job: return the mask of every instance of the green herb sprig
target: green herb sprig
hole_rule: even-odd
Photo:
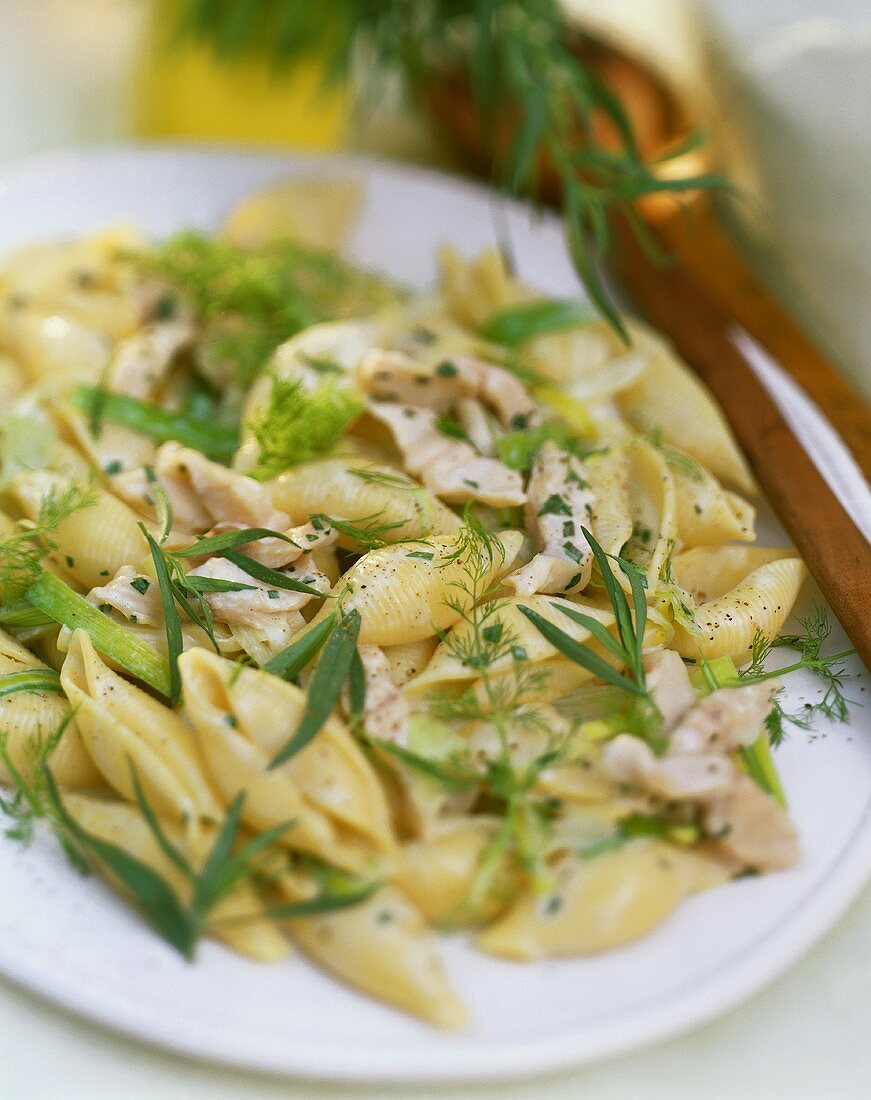
[[[257,462],[250,475],[262,480],[275,476],[291,466],[325,456],[332,452],[351,424],[363,411],[363,402],[359,395],[328,380],[310,392],[298,379],[281,379],[274,376],[268,405],[248,425],[259,447]]]
[[[643,660],[643,644],[647,621],[646,576],[638,567],[620,557],[613,558],[629,582],[632,605],[614,573],[607,555],[590,531],[582,527],[582,531],[595,557],[604,587],[615,616],[617,630],[616,637],[598,620],[583,612],[554,603],[553,607],[585,629],[613,656],[624,671],[620,671],[605,660],[589,646],[579,642],[533,609],[521,605],[520,610],[559,652],[605,682],[633,697],[636,716],[644,719],[633,723],[658,754],[666,751],[667,742],[662,732],[662,718],[647,688]]]
[[[536,192],[542,160],[548,159],[560,184],[567,237],[574,263],[592,301],[628,342],[628,337],[598,267],[612,246],[611,217],[621,218],[649,249],[651,245],[633,206],[642,196],[726,187],[722,179],[711,174],[668,178],[641,156],[625,106],[606,85],[589,62],[573,48],[578,35],[559,0],[391,0],[381,3],[335,0],[327,15],[295,0],[273,0],[254,6],[247,0],[186,0],[179,23],[184,31],[211,45],[222,58],[234,60],[257,53],[284,69],[316,57],[323,62],[326,82],[348,79],[360,55],[370,58],[368,90],[376,95],[385,73],[398,75],[417,102],[426,102],[428,91],[442,80],[465,79],[471,92],[482,141],[494,164],[494,177],[508,195]],[[494,120],[510,119],[513,137],[507,149],[493,146],[491,135],[505,132]],[[669,155],[673,159],[699,143],[695,137]],[[606,143],[601,137],[603,120],[614,137]]]
[[[35,524],[0,542],[0,592],[5,607],[18,601],[40,575],[44,558],[58,550],[57,529],[62,522],[78,511],[92,506],[97,500],[97,487],[90,483],[73,482],[61,489],[52,487],[41,502]]]
[[[224,463],[229,463],[239,443],[238,427],[221,423],[212,416],[206,418],[188,413],[169,411],[148,402],[90,385],[79,385],[73,393],[73,403],[91,418],[93,433],[95,424],[105,420],[123,425],[159,443],[174,441],[197,450],[209,458]]]
[[[340,619],[330,631],[325,642],[306,694],[306,706],[298,727],[292,736],[271,761],[269,767],[275,768],[305,747],[312,741],[330,717],[336,707],[352,666],[362,620],[359,611],[353,609]]]
[[[810,730],[815,717],[820,716],[839,723],[848,722],[850,701],[844,694],[844,680],[846,672],[843,662],[856,651],[851,648],[825,657],[821,651],[831,633],[831,626],[825,609],[817,605],[809,617],[798,620],[802,629],[800,633],[784,634],[770,640],[758,630],[753,639],[751,661],[739,674],[743,683],[758,683],[776,679],[802,669],[812,672],[821,680],[823,687],[821,698],[812,703],[807,703],[797,711],[786,712],[776,697],[765,725],[775,748],[783,740],[788,725]],[[776,669],[765,669],[765,662],[772,651],[780,648],[795,649],[800,655],[798,660]]]

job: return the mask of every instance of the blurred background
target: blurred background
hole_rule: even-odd
[[[785,300],[867,394],[871,393],[871,136],[871,2],[861,0],[565,0],[574,15],[601,36],[640,53],[687,95],[729,172],[754,201],[744,204],[740,231],[748,248]],[[234,141],[315,149],[353,148],[453,167],[453,154],[422,120],[397,101],[380,100],[377,113],[352,114],[352,90],[340,85],[319,95],[322,72],[316,57],[288,75],[251,60],[232,67],[215,60],[210,50],[177,37],[178,0],[0,0],[0,161],[57,147],[125,139]]]

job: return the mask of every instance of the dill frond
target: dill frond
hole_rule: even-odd
[[[784,739],[788,725],[810,730],[815,717],[820,716],[834,722],[842,723],[849,720],[849,706],[854,704],[844,694],[844,680],[847,674],[842,661],[856,651],[852,649],[826,656],[822,655],[822,648],[832,632],[826,610],[817,604],[809,618],[799,619],[800,633],[784,634],[769,640],[758,630],[754,636],[749,664],[738,673],[743,683],[756,683],[781,677],[802,669],[812,672],[821,680],[821,696],[814,702],[805,704],[797,711],[787,712],[776,697],[765,723],[772,746],[776,746]],[[779,668],[766,669],[765,665],[772,651],[781,648],[793,649],[800,654],[799,659]]]
[[[366,315],[402,297],[401,290],[386,280],[349,266],[336,256],[289,241],[280,241],[248,251],[226,241],[190,231],[175,235],[152,252],[137,255],[134,260],[144,273],[163,279],[188,300],[202,326],[205,358],[215,364],[229,364],[242,385],[248,385],[261,371],[278,345],[308,326],[326,320]]]
[[[56,534],[59,525],[77,511],[91,506],[96,502],[98,490],[96,484],[73,482],[60,489],[53,486],[41,502],[36,523],[0,542],[0,591],[4,605],[20,599],[41,574],[43,559],[58,549]]]
[[[274,377],[268,407],[248,425],[259,446],[258,462],[251,472],[252,476],[263,480],[276,475],[291,466],[329,454],[341,439],[350,425],[363,411],[363,403],[359,395],[328,380],[312,391],[307,390],[298,379],[285,380]]]

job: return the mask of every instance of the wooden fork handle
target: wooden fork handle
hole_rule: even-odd
[[[725,292],[715,297],[680,250],[670,266],[660,267],[650,260],[632,233],[624,234],[615,272],[642,314],[667,335],[718,400],[762,488],[866,666],[871,670],[871,547],[838,500],[758,378],[734,336],[738,325],[748,330],[784,369],[799,379],[792,358],[806,345],[821,364],[822,380],[808,383],[807,391],[829,415],[834,427],[851,437],[857,461],[871,457],[871,423],[857,394],[849,399],[857,405],[856,415],[843,419],[838,415],[844,391],[834,370],[781,313],[767,333],[745,323],[750,307],[739,317]],[[826,398],[827,378],[831,377],[835,398]],[[783,324],[795,330],[784,334]]]

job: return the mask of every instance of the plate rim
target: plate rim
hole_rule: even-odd
[[[209,1044],[208,1030],[176,1036],[132,1002],[65,982],[60,975],[27,960],[17,959],[0,944],[0,975],[38,997],[103,1028],[196,1060],[282,1077],[336,1082],[433,1084],[526,1079],[608,1059],[693,1031],[730,1011],[779,977],[830,931],[865,886],[871,874],[871,795],[839,852],[778,925],[779,935],[772,939],[770,925],[737,960],[722,961],[714,974],[697,976],[692,989],[671,1000],[666,1014],[651,1006],[642,1009],[629,1020],[588,1029],[573,1042],[561,1031],[555,1038],[520,1040],[496,1054],[488,1046],[457,1049],[451,1060],[438,1066],[414,1064],[420,1053],[412,1050],[399,1057],[395,1049],[385,1056],[360,1044],[344,1048],[342,1063],[335,1062],[335,1045],[323,1043],[280,1049],[271,1056],[245,1049],[244,1041],[217,1049]],[[124,142],[54,149],[12,161],[0,167],[0,197],[8,185],[42,174],[114,157],[193,157],[209,162],[254,160],[279,170],[315,165],[343,168],[357,166],[450,188],[482,198],[492,195],[490,187],[449,171],[393,161],[378,156],[186,141],[177,143]],[[560,219],[551,211],[536,211],[538,217],[554,225]],[[529,212],[529,204],[507,199],[509,208]]]

